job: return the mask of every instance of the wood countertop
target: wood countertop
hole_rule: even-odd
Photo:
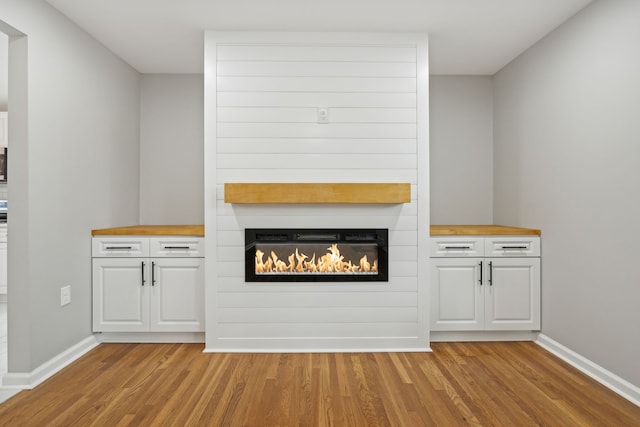
[[[116,227],[113,228],[99,229],[92,230],[92,236],[123,235],[151,235],[155,236],[159,235],[172,236],[204,236],[204,225],[140,225],[136,226]]]
[[[459,235],[537,235],[541,235],[541,230],[525,228],[505,226],[495,225],[430,225],[430,236],[436,236]]]
[[[123,235],[148,235],[204,236],[204,225],[139,225],[137,226],[130,226],[99,229],[92,230],[92,236]],[[542,230],[526,228],[495,225],[430,225],[430,235],[435,236],[458,235],[540,235]]]

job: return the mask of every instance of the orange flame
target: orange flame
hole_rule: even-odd
[[[327,253],[321,256],[316,260],[316,254],[314,253],[311,259],[296,248],[294,253],[288,256],[288,263],[278,258],[278,256],[272,251],[265,262],[264,257],[265,253],[259,249],[256,249],[255,264],[255,273],[278,273],[280,272],[301,273],[367,273],[372,272],[377,273],[378,269],[378,263],[377,259],[371,263],[368,259],[366,254],[361,258],[358,266],[349,261],[344,261],[344,257],[340,253],[337,244],[333,244],[327,249]]]

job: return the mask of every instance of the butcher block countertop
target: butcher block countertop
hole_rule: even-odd
[[[136,226],[116,227],[113,228],[99,229],[92,230],[92,236],[137,235],[146,235],[155,236],[159,235],[168,236],[204,236],[204,225],[140,225]]]
[[[140,225],[134,226],[118,227],[92,230],[92,236],[142,235],[189,236],[204,236],[204,225]],[[434,236],[477,235],[541,235],[541,231],[537,229],[514,227],[495,225],[430,225],[430,235]]]
[[[525,228],[494,225],[430,225],[430,236],[479,235],[541,235],[541,230]]]

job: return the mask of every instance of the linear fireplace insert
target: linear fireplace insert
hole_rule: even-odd
[[[245,281],[250,282],[276,282],[280,281],[321,282],[364,281],[388,281],[388,229],[245,229]]]

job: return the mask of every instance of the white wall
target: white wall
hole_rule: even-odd
[[[139,74],[44,2],[0,0],[0,20],[5,31],[10,27],[17,30],[10,42],[10,69],[15,71],[9,84],[11,158],[9,174],[9,197],[11,201],[8,244],[9,248],[9,372],[30,372],[49,359],[91,335],[91,282],[90,237],[91,229],[138,222],[139,209],[138,179],[139,163]],[[71,285],[72,303],[60,308],[60,287]]]
[[[202,224],[204,220],[204,146],[203,137],[204,127],[203,120],[204,98],[203,75],[154,75],[142,75],[140,101],[140,224]]]
[[[444,76],[436,75],[430,77],[430,174],[431,224],[493,224],[493,92],[491,76]]]
[[[640,77],[640,2],[633,0],[607,0],[594,3],[495,75],[495,218],[497,222],[540,228],[543,232],[542,305],[542,333],[632,383],[640,387],[640,340],[638,336],[640,292],[639,246],[640,234]]]
[[[205,114],[205,213],[207,264],[207,350],[267,350],[424,349],[428,347],[426,261],[426,241],[428,234],[428,81],[426,37],[404,35],[288,33],[242,34],[206,33]],[[331,283],[244,283],[244,227],[303,228],[389,228],[389,282]],[[227,182],[409,182],[412,186],[412,203],[392,205],[232,205],[223,203],[223,185]],[[329,107],[330,124],[317,124],[317,107]]]
[[[0,33],[0,111],[7,111],[8,93],[8,36],[1,32]]]

